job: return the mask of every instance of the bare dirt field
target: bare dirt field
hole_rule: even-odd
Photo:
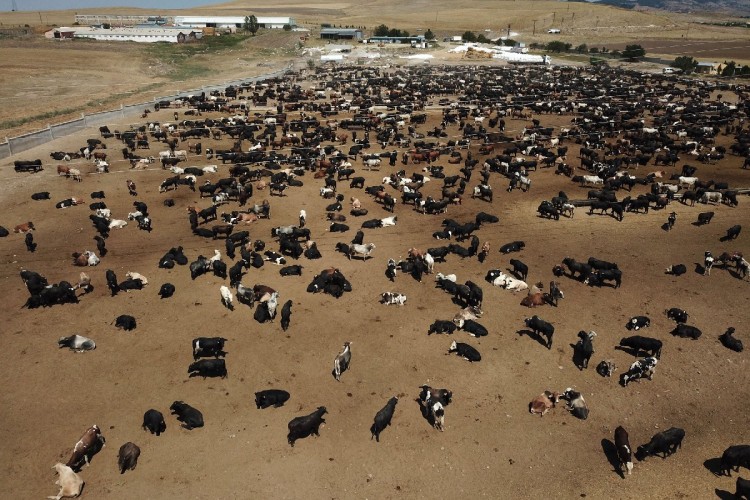
[[[710,498],[734,489],[734,478],[714,476],[711,463],[729,445],[750,442],[745,403],[750,396],[747,354],[727,351],[716,339],[730,325],[749,344],[748,283],[717,267],[708,277],[694,272],[705,251],[748,251],[748,229],[734,242],[719,243],[727,227],[750,220],[750,203],[743,195],[738,207],[671,204],[667,210],[627,215],[622,222],[578,208],[574,217],[548,221],[535,215],[539,202],[564,190],[573,198],[585,198],[586,190],[548,168],[534,173],[531,191],[505,193],[507,180],[493,173],[494,202],[466,199],[443,215],[424,215],[398,203],[396,227],[366,230],[365,241],[376,243],[373,259],[351,261],[333,250],[337,241],[349,242],[362,221],[349,216],[349,233],[329,234],[324,209],[330,202],[317,194],[322,181],[303,176],[304,187],[288,189],[284,198],[257,191],[250,202],[270,199],[273,217],[243,228],[275,250],[270,228],[295,223],[302,208],[323,258],[313,262],[302,257],[303,277],[281,277],[273,263],[247,272],[243,284],[263,283],[280,290],[280,303],[293,299],[291,327],[284,333],[276,322],[259,325],[242,303],[230,312],[220,303],[219,286],[227,282],[208,274],[191,281],[187,266],[159,270],[157,261],[171,246],[182,245],[190,261],[225,245],[191,235],[185,207],[211,204],[185,188],[160,194],[157,186],[169,173],[157,168],[135,172],[119,157],[120,141],[108,140],[112,173],[96,175],[83,159],[71,163],[86,173],[82,184],[57,176],[48,152],[77,149],[99,133],[93,129],[6,160],[1,164],[0,224],[8,228],[32,219],[38,250],[26,252],[22,234],[0,239],[0,293],[6,304],[0,371],[7,384],[0,397],[2,442],[0,495],[9,498],[36,498],[56,493],[52,463],[66,460],[79,435],[93,423],[100,426],[108,444],[80,474],[86,482],[83,498],[534,498]],[[434,270],[482,284],[487,337],[426,335],[434,319],[450,319],[460,308],[426,276],[421,284],[400,273],[393,284],[384,275],[387,259],[405,257],[409,247],[440,246],[431,236],[445,217],[468,222],[479,210],[498,215],[500,223],[483,226],[476,234],[493,247],[485,264],[451,255]],[[73,196],[85,197],[97,190],[106,191],[106,202],[115,217],[124,218],[135,200],[147,202],[155,231],[139,231],[132,222],[106,239],[109,252],[98,267],[86,269],[96,289],[75,304],[32,310],[22,308],[28,294],[18,274],[21,269],[37,270],[52,282],[76,281],[81,268],[72,266],[70,253],[95,248],[87,205],[55,210],[54,202]],[[493,287],[483,279],[488,269],[506,269],[512,256],[530,266],[529,282],[553,280],[551,269],[567,255],[583,261],[590,256],[617,262],[624,275],[621,288],[591,288],[570,278],[560,278],[565,297],[558,306],[529,310],[518,305],[523,295]],[[682,449],[665,460],[654,456],[636,464],[633,475],[621,479],[603,451],[617,424],[627,428],[633,447],[646,443],[654,433],[676,426],[687,430]],[[615,348],[630,316],[649,315],[653,323],[642,334],[662,339],[665,348],[654,379],[621,387],[616,380],[635,358]],[[190,341],[197,336],[226,336],[228,379],[188,378],[187,367],[192,361]],[[542,418],[528,414],[528,402],[546,389],[562,391],[569,386],[581,390],[592,412],[586,421],[578,421],[560,406]],[[446,409],[446,432],[435,431],[422,417],[415,399],[424,383],[453,390],[454,400]],[[314,275],[334,265],[352,282],[353,290],[339,299],[304,291]],[[324,404],[329,410],[319,436],[286,444],[287,422]],[[713,165],[699,165],[700,177],[749,188],[750,179],[736,156]],[[682,307],[705,335],[695,341],[673,337],[664,309]],[[138,271],[150,280],[146,289],[110,296],[103,274],[109,268],[123,281],[126,271]],[[550,351],[518,330],[533,313],[555,324],[554,345]],[[207,426],[192,431],[182,430],[167,408],[179,399],[203,411]],[[589,370],[578,371],[570,359],[579,330],[598,332]],[[368,433],[374,415],[394,394],[400,397],[392,424],[376,443]],[[287,389],[292,399],[281,409],[256,410],[252,393],[267,388]],[[56,347],[57,338],[75,333],[95,339],[98,349],[80,355]],[[142,449],[137,470],[118,475],[117,449],[130,440]],[[151,407],[165,414],[168,431],[158,438],[141,429],[142,414]],[[337,383],[331,375],[332,361],[344,341],[352,341],[352,366]],[[446,352],[453,339],[475,345],[483,357],[474,365]],[[364,192],[341,181],[339,192],[360,198],[372,218],[390,216]],[[13,173],[12,160],[43,158],[46,170],[34,175]],[[378,304],[380,292],[404,292],[409,299],[403,307]],[[139,327],[128,334],[111,325],[120,313],[136,316]],[[614,360],[618,368],[615,378],[601,378],[592,368],[603,359]],[[355,167],[371,186],[396,169],[366,172],[357,160]],[[521,254],[500,255],[497,248],[513,239],[526,241]],[[544,127],[568,125],[570,116],[539,115]],[[699,228],[691,224],[704,209],[717,212],[711,224]],[[175,297],[161,301],[156,292],[165,281],[176,285]],[[663,274],[673,263],[686,263],[689,273],[678,278]],[[425,195],[440,196],[441,181],[435,178],[423,188]],[[673,209],[678,221],[671,233],[660,229]],[[509,119],[507,134],[517,134],[526,122]],[[32,201],[31,193],[49,190],[52,201]],[[203,139],[203,147],[228,148],[231,143]],[[202,166],[217,163],[192,155],[186,164]],[[126,178],[137,182],[138,197],[127,195]],[[170,121],[171,109],[152,114],[150,120]],[[425,131],[438,124],[440,112],[431,112]],[[447,175],[458,174],[458,167],[442,160]],[[578,146],[571,143],[570,162],[577,166]],[[675,169],[649,165],[635,173]],[[208,179],[227,177],[227,165]],[[424,165],[399,166],[411,174]],[[164,198],[174,198],[175,207],[164,207]],[[461,133],[449,126],[450,139]]]
[[[648,55],[691,56],[700,61],[718,61],[733,60],[739,63],[750,62],[750,43],[747,38],[716,41],[702,40],[647,40],[641,44],[646,51]],[[611,46],[612,50],[625,48],[625,44]]]

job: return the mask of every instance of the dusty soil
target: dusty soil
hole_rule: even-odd
[[[205,275],[191,282],[188,268],[157,269],[159,257],[172,246],[182,245],[190,261],[225,244],[192,236],[184,208],[211,204],[184,188],[164,195],[157,186],[168,174],[158,168],[135,173],[119,157],[120,142],[109,139],[112,173],[87,175],[81,184],[57,176],[48,151],[76,149],[98,133],[94,130],[25,153],[22,158],[45,158],[45,171],[34,175],[13,173],[12,158],[2,163],[1,225],[8,227],[33,219],[38,250],[28,254],[20,234],[0,239],[0,293],[6,303],[0,370],[7,383],[0,397],[3,418],[0,495],[25,499],[56,493],[52,464],[66,460],[79,435],[94,422],[101,427],[108,444],[82,472],[86,498],[356,498],[558,497],[563,498],[711,498],[716,490],[734,491],[734,478],[717,478],[703,462],[719,456],[728,445],[750,442],[744,402],[750,396],[747,355],[728,351],[715,340],[730,325],[749,344],[748,283],[717,267],[708,278],[693,272],[704,251],[747,250],[748,230],[732,243],[718,242],[728,226],[749,221],[750,203],[742,196],[738,208],[671,205],[678,219],[671,233],[661,230],[667,211],[627,215],[622,222],[577,209],[574,218],[552,221],[536,217],[536,206],[563,189],[573,198],[584,198],[586,190],[548,169],[534,173],[531,192],[505,192],[506,180],[493,173],[494,203],[467,198],[444,216],[422,215],[399,203],[397,226],[366,231],[365,241],[377,244],[373,259],[350,261],[333,250],[337,241],[350,242],[361,221],[349,216],[349,233],[328,234],[319,184],[308,175],[282,198],[257,191],[252,200],[271,199],[273,218],[243,228],[275,249],[270,228],[296,223],[299,209],[307,210],[308,226],[324,257],[318,261],[301,260],[304,276],[282,278],[273,264],[248,271],[243,284],[263,283],[280,290],[280,301],[294,300],[291,326],[285,334],[277,322],[259,325],[241,303],[231,313],[220,304],[221,279]],[[485,264],[452,255],[435,270],[482,284],[485,293],[482,322],[490,336],[477,340],[459,331],[451,337],[425,333],[434,319],[450,319],[459,307],[426,276],[421,284],[402,274],[391,284],[384,275],[387,259],[405,257],[409,247],[439,246],[431,236],[445,217],[468,222],[480,210],[499,215],[501,223],[485,226],[476,233],[493,248]],[[104,189],[114,217],[125,218],[135,199],[148,203],[155,231],[141,232],[132,224],[112,232],[100,266],[86,269],[96,289],[77,304],[34,310],[22,309],[28,295],[17,273],[24,268],[43,273],[51,282],[76,281],[81,268],[72,266],[70,253],[95,248],[87,204],[57,211],[55,201]],[[552,267],[566,256],[617,261],[624,274],[622,287],[595,289],[565,277],[560,282],[565,295],[558,308],[547,306],[531,311],[518,305],[523,296],[493,287],[483,279],[488,269],[505,269],[513,256],[530,266],[529,282],[550,282]],[[625,321],[636,314],[650,315],[653,324],[643,334],[663,339],[665,348],[654,379],[622,387],[592,369],[602,359],[615,360],[620,375],[635,358],[614,348],[626,332]],[[646,443],[655,432],[674,426],[687,430],[683,448],[666,460],[655,457],[636,463],[633,475],[622,480],[602,450],[617,424],[627,428],[633,447]],[[187,378],[193,337],[226,336],[228,379]],[[578,421],[560,406],[542,419],[528,414],[528,401],[546,389],[563,391],[568,386],[581,390],[592,411],[588,421]],[[415,398],[424,383],[453,390],[454,402],[446,408],[446,432],[437,432],[422,418]],[[293,449],[286,443],[287,421],[323,405],[329,410],[320,437],[300,440]],[[333,265],[350,279],[354,290],[339,299],[304,292],[313,275]],[[715,166],[699,165],[698,175],[742,187],[750,182],[737,157],[730,157]],[[697,342],[673,337],[664,309],[681,306],[704,334]],[[557,327],[552,350],[517,332],[530,314],[538,314]],[[150,283],[144,290],[110,296],[103,274],[111,268],[121,281],[130,270],[146,275]],[[598,332],[590,370],[578,371],[570,359],[578,330]],[[203,411],[207,426],[193,431],[182,430],[167,408],[179,399]],[[382,434],[380,443],[370,440],[369,428],[376,412],[395,394],[400,397],[392,426]],[[285,388],[293,396],[282,409],[256,410],[252,393],[267,388]],[[134,441],[142,450],[137,470],[118,475],[117,450],[125,441]],[[75,333],[94,338],[97,350],[79,355],[56,347],[58,337]],[[332,362],[344,341],[353,341],[353,365],[338,383],[331,376]],[[153,407],[166,415],[167,432],[158,438],[139,428],[143,413]],[[473,365],[446,352],[453,339],[474,344],[482,353],[482,362]],[[365,193],[340,182],[340,193],[359,197],[374,218],[389,215]],[[407,294],[404,307],[380,305],[377,298],[384,290]],[[139,327],[128,334],[111,325],[120,314],[134,314]],[[503,243],[520,239],[527,243],[520,255],[503,256],[496,251]],[[712,224],[699,228],[690,224],[703,209],[717,211]],[[374,185],[394,169],[366,173],[357,162],[357,173]],[[689,273],[676,279],[663,272],[672,263],[686,263]],[[173,299],[160,300],[156,291],[167,281],[178,288]],[[540,116],[543,125],[568,124],[569,117]],[[438,196],[443,182],[433,179],[423,191]],[[31,201],[30,194],[49,190],[52,201]],[[127,195],[126,178],[137,182],[138,197]],[[228,147],[228,141],[202,140],[204,147]],[[151,115],[154,120],[171,121],[171,110]],[[508,121],[509,134],[521,129],[523,121]],[[190,157],[189,165],[209,165],[204,157]],[[438,114],[433,114],[421,131],[435,125]],[[223,165],[210,179],[228,176]],[[161,203],[167,196],[177,202],[171,209]],[[459,168],[441,161],[450,176]],[[77,161],[84,173],[93,170],[87,162]],[[407,165],[407,173],[423,165]]]

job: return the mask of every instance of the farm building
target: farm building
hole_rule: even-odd
[[[51,39],[70,39],[74,38],[75,28],[65,27],[59,27],[45,32],[45,37]]]
[[[342,39],[361,40],[363,37],[362,31],[360,29],[350,28],[322,28],[320,34],[320,39],[328,39],[337,40]]]
[[[117,41],[130,41],[148,43],[160,42],[181,43],[192,41],[202,38],[202,31],[193,29],[188,30],[183,28],[171,27],[127,28],[116,28],[108,29],[89,27],[76,27],[73,35],[77,38],[91,38],[96,40]]]
[[[418,35],[416,36],[402,37],[380,36],[374,36],[367,39],[367,43],[373,43],[380,44],[378,43],[389,44],[410,44],[413,46],[426,47],[426,38],[422,35]]]
[[[185,27],[202,28],[207,27],[228,29],[232,30],[241,29],[245,22],[245,16],[175,16],[174,21],[175,25]],[[271,29],[282,29],[286,25],[292,27],[296,27],[296,21],[290,17],[268,17],[256,16],[259,27]]]
[[[74,19],[76,24],[86,26],[108,24],[112,26],[132,26],[138,24],[148,23],[161,25],[171,23],[173,19],[169,17],[155,16],[127,15],[95,14],[76,14]]]
[[[695,73],[702,74],[715,75],[719,73],[720,63],[714,62],[699,62],[695,69]]]

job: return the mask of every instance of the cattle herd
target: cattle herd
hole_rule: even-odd
[[[544,447],[552,445],[550,422],[583,427],[581,435],[602,440],[597,457],[623,478],[644,468],[654,474],[674,474],[669,464],[646,459],[652,455],[667,457],[701,440],[704,412],[672,412],[663,404],[666,384],[675,392],[692,391],[693,374],[710,348],[712,378],[735,381],[739,394],[722,394],[737,426],[700,445],[710,475],[692,490],[695,496],[711,495],[719,476],[750,467],[750,443],[746,422],[747,366],[742,340],[747,338],[748,261],[743,255],[750,175],[750,87],[605,67],[340,67],[317,70],[161,103],[138,124],[113,124],[55,144],[49,160],[15,158],[12,193],[3,196],[0,243],[12,262],[3,264],[4,290],[17,332],[28,336],[41,322],[54,331],[60,350],[36,331],[34,351],[59,362],[80,389],[87,385],[74,371],[101,378],[85,400],[102,397],[127,417],[116,421],[107,406],[66,407],[66,419],[49,428],[64,434],[53,442],[70,441],[70,434],[86,429],[66,463],[55,463],[61,497],[80,495],[90,469],[114,466],[94,458],[115,435],[120,442],[117,473],[135,469],[140,454],[165,457],[164,441],[188,454],[202,452],[193,435],[240,435],[226,412],[243,414],[241,428],[262,420],[268,439],[249,446],[271,462],[290,452],[283,437],[296,455],[324,445],[331,455],[369,436],[383,461],[382,448],[413,439],[399,425],[427,441],[467,433],[474,422],[493,419],[474,439],[477,446],[507,425]],[[127,358],[131,370],[168,382],[134,386],[125,397],[111,384],[115,377],[92,373],[92,365],[104,370]],[[517,443],[502,461],[512,464],[527,452]],[[66,451],[34,451],[51,465]],[[750,483],[738,477],[735,494],[748,499]],[[650,423],[631,407],[651,406]],[[27,356],[7,362],[26,373]],[[719,395],[696,395],[702,406]],[[152,351],[142,363],[134,349]],[[577,455],[577,441],[563,453]],[[79,412],[99,425],[74,418]],[[561,399],[567,412],[554,412]]]

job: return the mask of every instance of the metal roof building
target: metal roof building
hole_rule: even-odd
[[[106,29],[90,27],[74,27],[74,37],[79,38],[89,38],[97,40],[116,41],[129,41],[150,43],[159,42],[181,43],[190,40],[198,39],[202,37],[202,31],[195,29],[188,29],[175,27],[141,28],[118,28]]]
[[[320,34],[320,39],[331,39],[335,40],[344,39],[360,40],[363,38],[363,34],[360,29],[350,28],[322,28]]]
[[[174,25],[192,27],[206,27],[236,29],[242,28],[245,22],[245,16],[174,16]],[[282,29],[284,25],[288,25],[292,27],[296,26],[296,21],[290,17],[272,17],[256,16],[258,24],[261,28]]]

